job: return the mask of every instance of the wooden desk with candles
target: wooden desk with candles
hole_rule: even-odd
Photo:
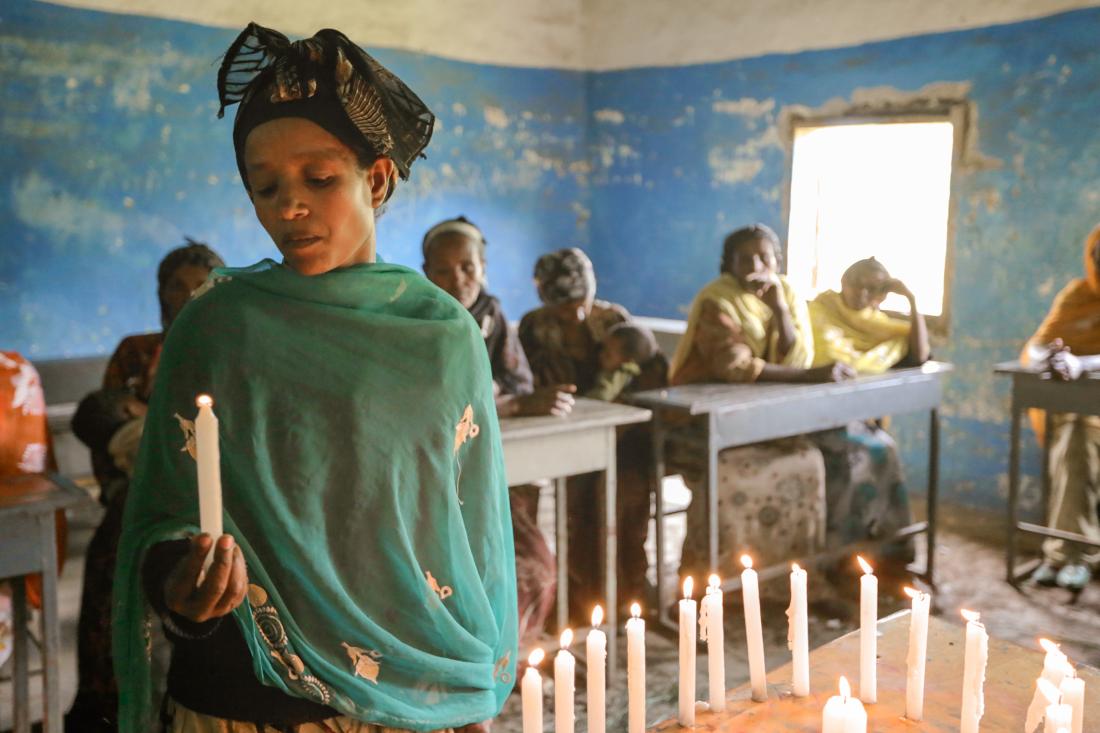
[[[568,544],[566,528],[566,477],[593,472],[604,472],[603,528],[599,542],[604,549],[604,563],[608,666],[609,673],[615,673],[618,626],[617,614],[616,473],[616,429],[621,426],[647,422],[651,416],[650,410],[578,397],[572,413],[565,417],[548,416],[507,418],[500,421],[506,476],[509,487],[553,478],[555,487],[556,540],[555,545],[558,567],[557,600],[559,631],[564,629],[568,610]]]
[[[950,364],[930,362],[919,368],[895,370],[882,375],[866,376],[839,383],[809,384],[694,384],[632,394],[631,402],[653,410],[655,477],[665,476],[665,444],[672,441],[705,447],[707,458],[707,492],[694,500],[707,502],[709,522],[708,540],[710,567],[717,568],[718,546],[718,454],[723,449],[845,426],[851,421],[873,419],[886,415],[922,411],[929,411],[929,465],[926,520],[898,530],[897,537],[926,533],[928,551],[921,577],[932,585],[936,507],[938,484],[939,428],[938,412],[944,379],[954,369]],[[664,522],[661,480],[656,481],[656,552],[658,609],[668,607],[664,583]],[[758,569],[760,583],[787,573],[789,563]],[[691,428],[672,429],[666,424],[663,414],[695,418]],[[852,552],[850,547],[822,553],[812,558],[790,558],[808,566],[812,560]],[[736,590],[740,585],[740,577],[724,578],[723,590]],[[835,679],[827,689],[836,690]]]
[[[923,721],[918,724],[905,718],[910,632],[910,611],[903,611],[878,621],[878,703],[865,706],[868,732],[880,733],[960,733],[967,628],[958,614],[929,619],[927,637],[928,654],[923,706]],[[840,676],[854,676],[860,665],[860,637],[858,629],[809,653],[811,695],[799,699],[792,695],[792,671],[790,663],[768,673],[768,701],[754,703],[750,683],[727,692],[725,713],[697,712],[694,730],[727,733],[820,733],[823,725],[823,715],[827,702],[837,695]],[[1039,678],[1044,670],[1044,654],[1037,641],[1032,649],[994,638],[995,629],[986,629],[992,633],[988,641],[984,693],[984,714],[980,722],[980,733],[1020,733]],[[1078,664],[1076,677],[1085,682],[1084,731],[1095,730],[1100,723],[1100,671]],[[655,732],[672,733],[681,730],[675,719],[669,719],[649,729]],[[1061,705],[1073,705],[1064,689],[1061,694]]]

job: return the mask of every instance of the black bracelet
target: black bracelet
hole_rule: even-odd
[[[162,621],[165,628],[174,635],[188,641],[195,641],[205,639],[211,636],[218,630],[223,617],[219,617],[200,623],[185,621],[188,625],[192,624],[201,628],[210,623],[210,628],[200,633],[193,633],[183,630],[179,624],[173,620],[173,612],[169,611],[161,616]]]

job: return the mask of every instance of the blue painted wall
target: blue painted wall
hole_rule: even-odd
[[[256,221],[237,174],[231,141],[232,112],[218,121],[215,82],[218,60],[236,33],[184,23],[63,8],[25,0],[11,0],[0,11],[0,211],[4,234],[0,249],[0,345],[38,359],[110,352],[124,335],[159,328],[154,271],[161,256],[188,235],[210,242],[234,266],[278,254]],[[577,219],[585,212],[584,74],[575,72],[485,66],[381,49],[376,56],[409,83],[441,119],[427,156],[394,196],[380,224],[379,252],[388,260],[419,268],[422,232],[436,220],[464,213],[482,226],[490,241],[489,282],[517,317],[537,303],[529,275],[537,253],[583,241]]]
[[[816,107],[834,98],[851,99],[856,90],[885,86],[908,93],[938,81],[970,84],[969,98],[976,103],[980,153],[1001,162],[998,168],[959,174],[954,184],[956,233],[950,338],[935,354],[956,364],[944,407],[942,478],[949,496],[980,507],[1003,507],[1008,434],[1006,385],[989,373],[993,363],[1015,357],[1064,282],[1080,275],[1084,236],[1100,218],[1100,47],[1096,42],[1100,11],[1093,9],[1007,26],[910,38],[843,49],[770,56],[690,67],[642,69],[592,75],[588,80],[593,168],[589,232],[603,296],[639,314],[682,318],[697,288],[716,274],[722,236],[739,225],[763,220],[784,231],[782,193],[790,166],[776,126],[781,109],[789,104]],[[900,420],[896,427],[914,486],[924,481],[926,418]],[[1027,453],[1030,501],[1036,499],[1037,456]]]
[[[1100,49],[1095,42],[1100,10],[1086,10],[1031,22],[829,50],[692,66],[593,73],[508,68],[457,62],[419,54],[382,50],[376,54],[416,89],[441,118],[434,142],[381,221],[380,251],[389,260],[419,267],[419,238],[427,225],[461,211],[481,224],[490,238],[490,280],[514,318],[535,304],[529,273],[536,254],[573,243],[588,247],[596,263],[602,294],[639,314],[679,317],[699,286],[714,276],[722,234],[745,222],[763,220],[783,230],[781,193],[790,166],[775,126],[784,105],[816,106],[873,86],[912,92],[934,82],[965,82],[978,109],[979,150],[1001,166],[956,177],[954,304],[949,339],[936,354],[957,364],[945,405],[943,480],[948,497],[986,508],[1000,508],[1007,451],[1007,389],[989,374],[990,364],[1014,356],[1064,282],[1080,273],[1081,240],[1100,215]],[[157,328],[154,266],[186,234],[211,242],[234,265],[275,255],[236,178],[228,120],[217,121],[214,82],[217,60],[235,33],[190,24],[56,7],[26,0],[8,0],[0,13],[0,219],[6,224],[0,251],[0,344],[39,359],[109,352],[124,334]],[[897,431],[914,485],[922,482],[926,423],[914,418],[898,420]],[[1037,457],[1026,455],[1033,488]]]

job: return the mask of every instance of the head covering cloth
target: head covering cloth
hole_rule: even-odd
[[[364,163],[383,156],[392,159],[401,177],[407,180],[411,166],[431,140],[435,117],[419,97],[398,78],[340,32],[332,29],[323,29],[310,38],[291,42],[285,35],[251,22],[227,50],[218,73],[219,117],[223,117],[226,107],[239,103],[233,133],[238,167],[243,181],[249,186],[243,158],[247,135],[259,125],[278,118],[299,117],[315,122],[353,149]]]
[[[461,216],[440,222],[427,231],[422,240],[422,255],[426,263],[433,242],[441,236],[454,233],[464,235],[478,244],[480,251],[484,256],[484,248],[487,242],[482,232],[478,227],[465,217]]]
[[[565,302],[594,298],[596,291],[596,280],[592,262],[584,252],[578,248],[565,248],[541,256],[535,266],[534,277],[541,301],[547,305],[558,305]]]

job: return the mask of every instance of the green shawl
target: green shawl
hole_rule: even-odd
[[[114,660],[119,681],[121,732],[154,730],[148,651],[149,607],[141,586],[141,565],[150,545],[198,532],[196,467],[186,445],[198,393],[210,393],[219,419],[225,532],[233,535],[246,557],[250,587],[248,600],[231,613],[252,653],[254,673],[263,683],[334,708],[357,720],[425,732],[494,718],[513,686],[517,640],[517,602],[510,515],[489,363],[478,327],[459,303],[409,268],[385,264],[359,265],[308,278],[267,260],[246,269],[218,269],[173,324],[161,357],[120,542],[114,601]]]

